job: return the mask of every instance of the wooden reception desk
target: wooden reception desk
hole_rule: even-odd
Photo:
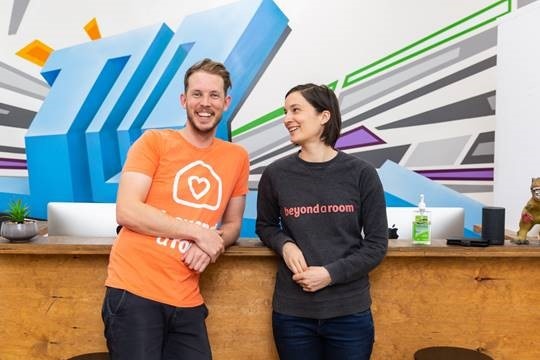
[[[430,247],[414,246],[404,240],[391,240],[387,257],[372,274],[373,311],[376,325],[376,340],[372,360],[411,360],[416,349],[437,345],[451,345],[480,350],[499,360],[509,359],[531,360],[540,358],[540,247],[537,241],[527,246],[510,245],[484,248],[449,247],[442,241],[434,241]],[[0,356],[1,360],[38,359],[64,359],[81,353],[106,351],[100,314],[108,256],[113,238],[40,237],[28,244],[12,244],[0,238]],[[211,314],[207,322],[215,360],[277,359],[272,339],[270,322],[271,300],[277,257],[255,240],[242,239],[203,273],[201,287]]]

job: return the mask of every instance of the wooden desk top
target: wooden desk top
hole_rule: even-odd
[[[540,257],[540,241],[534,240],[528,245],[516,245],[506,240],[504,246],[474,247],[450,246],[446,245],[446,240],[433,240],[431,245],[413,245],[409,240],[389,240],[388,257],[522,257]],[[114,237],[85,237],[63,236],[48,236],[38,235],[30,243],[11,243],[7,240],[0,237],[0,254],[30,254],[53,255],[63,254],[84,255],[109,255]],[[228,248],[224,255],[229,256],[275,256],[272,250],[265,247],[258,239],[242,238],[234,245]]]

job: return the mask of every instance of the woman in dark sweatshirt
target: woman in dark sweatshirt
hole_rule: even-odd
[[[262,242],[281,256],[273,299],[273,324],[274,339],[281,359],[369,359],[374,341],[374,332],[368,274],[384,259],[387,248],[387,231],[386,207],[382,185],[375,169],[363,160],[335,149],[335,144],[341,131],[341,118],[338,101],[333,91],[325,85],[305,84],[291,88],[285,97],[285,113],[284,124],[293,143],[300,146],[300,150],[267,166],[260,180],[258,191],[256,231]]]

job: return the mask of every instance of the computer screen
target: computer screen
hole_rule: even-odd
[[[118,226],[116,220],[116,203],[94,203],[72,202],[51,202],[47,204],[48,235],[55,235],[78,236],[116,236],[116,227]]]
[[[427,210],[431,212],[431,239],[445,239],[449,237],[462,237],[464,234],[464,209],[457,207],[428,207]],[[414,213],[417,207],[387,207],[388,228],[393,226],[398,228],[398,240],[412,240],[412,224]]]

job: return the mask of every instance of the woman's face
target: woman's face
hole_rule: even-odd
[[[300,92],[293,92],[286,97],[285,102],[285,113],[284,124],[289,133],[291,142],[301,146],[310,143],[322,143],[321,136],[324,129],[324,124],[329,120],[329,113],[325,111],[318,113],[314,107],[304,98]]]

